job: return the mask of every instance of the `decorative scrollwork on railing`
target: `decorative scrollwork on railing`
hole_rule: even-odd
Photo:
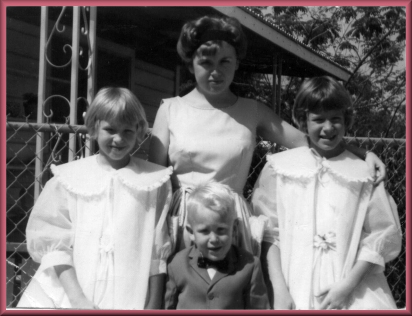
[[[85,36],[86,36],[88,48],[88,61],[87,66],[83,68],[79,62],[79,67],[80,69],[85,71],[89,69],[92,63],[93,52],[91,43],[90,38],[89,26],[87,17],[86,13],[89,9],[89,7],[81,7],[82,16],[84,24],[84,27],[81,28],[81,33]],[[82,55],[83,51],[82,47],[80,47],[80,55]]]
[[[81,9],[81,18],[84,24],[80,29],[81,34],[86,37],[87,45],[88,46],[87,51],[88,53],[87,64],[85,67],[80,64],[80,61],[78,66],[81,71],[87,71],[91,67],[93,54],[90,38],[89,26],[87,14],[89,7],[84,7],[84,5]],[[48,50],[48,48],[54,35],[58,33],[62,33],[66,30],[65,26],[60,23],[63,17],[67,7],[63,7],[60,13],[50,34],[46,43],[46,53]],[[56,68],[64,68],[70,65],[73,59],[73,49],[71,44],[65,44],[62,49],[65,54],[68,54],[70,49],[70,58],[65,64],[58,65],[51,61],[51,58],[46,54],[46,59],[48,63],[52,66]],[[82,46],[79,46],[79,56],[83,56],[84,50]]]
[[[78,105],[79,101],[84,101],[86,103],[87,107],[89,106],[89,102],[88,102],[87,98],[83,97],[78,97],[77,99],[77,103]]]
[[[62,24],[60,29],[59,27],[60,23],[64,15],[64,13],[67,7],[65,5],[56,21],[47,41],[45,46],[45,50],[46,52],[45,57],[48,63],[52,66],[58,68],[62,68],[66,67],[70,64],[72,60],[72,56],[70,56],[70,58],[68,62],[62,65],[57,65],[52,62],[49,58],[47,54],[48,48],[52,38],[56,32],[61,33],[65,31],[66,27]],[[68,47],[72,52],[72,48],[71,45],[67,44],[66,43],[63,47],[64,54],[65,53],[66,55]]]
[[[78,96],[76,105],[78,109],[81,109],[81,107],[79,107],[79,101],[83,101],[85,104],[85,110],[82,114],[83,120],[84,120],[86,112],[89,106],[89,102],[88,102],[87,98],[83,97],[79,97]]]
[[[82,71],[87,71],[91,68],[94,59],[90,27],[90,7],[83,6],[76,8],[72,8],[73,12],[72,25],[73,30],[80,33],[80,40],[83,45],[79,45],[77,52],[73,51],[74,43],[68,43],[72,37],[71,34],[61,34],[69,31],[70,27],[67,23],[71,18],[65,5],[60,12],[56,12],[54,24],[49,36],[46,36],[47,41],[45,44],[45,58],[50,67],[57,68],[65,68],[75,61],[77,61],[76,67]],[[87,97],[78,97],[74,104],[69,98],[59,94],[55,94],[48,97],[42,104],[42,110],[45,120],[49,122],[56,119],[53,115],[52,107],[47,105],[51,99],[60,99],[64,100],[64,108],[67,104],[71,114],[73,105],[83,111],[84,105],[79,103],[84,101],[87,108],[88,104]],[[58,63],[55,58],[56,50],[51,49],[52,43],[54,43],[56,38],[64,39],[65,43],[61,43],[60,47],[64,51],[63,61]],[[66,122],[70,122],[70,113],[69,116],[58,114],[59,119],[65,118]],[[77,53],[80,58],[75,58]],[[66,56],[70,59],[66,62]],[[63,59],[57,58],[58,61]]]
[[[45,100],[42,105],[42,111],[47,123],[49,123],[53,115],[53,113],[52,109],[49,109],[50,114],[45,113],[46,105],[51,99],[59,98],[57,99],[63,99],[68,105],[70,109],[70,101],[65,97],[61,95],[52,95],[45,99]],[[70,117],[66,117],[66,122],[68,122],[68,118]]]

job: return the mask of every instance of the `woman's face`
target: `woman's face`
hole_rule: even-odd
[[[235,48],[231,45],[222,40],[221,44],[217,50],[215,55],[209,56],[202,55],[200,50],[198,49],[194,56],[190,70],[195,76],[197,84],[197,88],[205,95],[217,95],[225,93],[229,90],[229,87],[233,80],[235,72],[238,67],[238,63]]]

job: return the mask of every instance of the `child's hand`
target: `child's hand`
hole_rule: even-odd
[[[290,291],[282,291],[282,293],[276,293],[274,299],[274,310],[291,310],[296,308],[295,304],[292,297],[289,292]]]
[[[382,162],[376,154],[370,151],[368,151],[365,158],[365,162],[367,163],[369,171],[372,176],[374,180],[374,184],[377,185],[386,178],[386,167],[384,163]]]
[[[86,297],[83,293],[82,295],[80,295],[71,301],[72,308],[79,309],[99,309],[99,307],[91,301],[88,299]]]
[[[319,292],[315,297],[325,296],[319,308],[320,309],[342,309],[347,307],[349,296],[353,290],[353,288],[345,279],[328,286]]]

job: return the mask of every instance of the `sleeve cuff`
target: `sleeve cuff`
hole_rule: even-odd
[[[41,265],[38,269],[44,270],[50,267],[53,267],[59,265],[65,265],[74,266],[72,255],[72,252],[64,251],[56,251],[45,254],[42,258],[41,263]]]
[[[383,257],[376,252],[373,251],[369,249],[363,248],[364,249],[360,249],[357,258],[357,260],[361,260],[366,261],[372,263],[376,265],[371,271],[371,273],[379,273],[384,271],[385,267],[385,262]]]

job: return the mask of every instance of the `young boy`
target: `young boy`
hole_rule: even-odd
[[[165,309],[269,309],[269,304],[266,289],[263,278],[259,259],[248,252],[232,245],[232,237],[236,215],[234,208],[234,201],[231,190],[227,185],[214,182],[210,182],[196,186],[190,195],[187,203],[188,217],[188,224],[186,228],[194,245],[177,253],[168,266],[168,279],[166,287]]]

